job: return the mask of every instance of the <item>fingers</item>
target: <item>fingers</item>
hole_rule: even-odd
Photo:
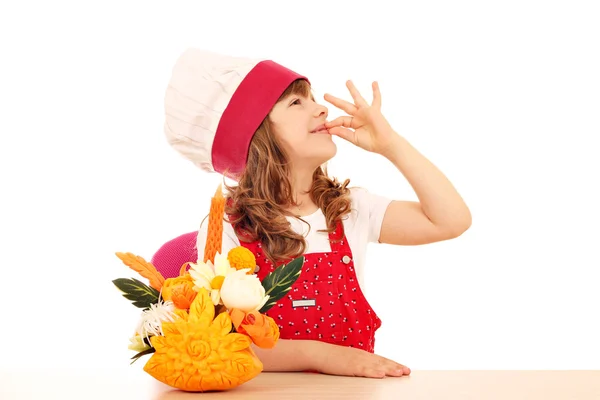
[[[391,376],[400,376],[404,375],[404,366],[391,360],[381,357],[383,358],[382,365],[386,375]]]
[[[361,375],[367,378],[373,378],[382,379],[386,377],[387,375],[385,371],[383,370],[377,369],[373,369],[375,370],[366,370],[364,374]]]
[[[341,127],[335,127],[328,129],[329,133],[336,136],[340,137],[352,143],[355,143],[355,132],[351,130]]]
[[[353,122],[354,118],[349,116],[344,116],[336,118],[335,120],[326,123],[325,125],[331,135],[338,136],[344,139],[356,144],[355,141],[356,136],[354,131],[346,128],[353,128]]]
[[[323,359],[318,368],[319,372],[327,374],[347,376],[351,376],[372,378],[399,377],[410,374],[410,370],[403,365],[381,356],[356,348],[333,345],[329,345],[327,356]],[[345,128],[337,127],[343,129]]]
[[[395,368],[391,367],[387,368],[383,367],[376,368],[365,368],[362,374],[359,375],[369,378],[377,378],[381,379],[387,376],[392,377],[400,377],[406,375],[402,369]]]
[[[401,364],[389,359],[383,357],[381,357],[385,359],[388,364],[389,365],[395,368],[399,369],[403,369],[410,370],[405,365]]]
[[[354,117],[347,116],[337,117],[336,119],[325,124],[327,129],[330,134],[340,137],[358,146],[358,138],[355,131],[347,128],[356,128],[353,125],[354,121]]]
[[[351,116],[342,116],[330,121],[325,123],[326,128],[331,129],[329,128],[338,127],[353,128],[352,124],[354,118]]]
[[[373,101],[372,106],[379,110],[381,109],[381,94],[378,82],[374,81],[372,85],[373,89]]]
[[[392,367],[387,371],[388,376],[403,376],[410,375],[411,371],[408,367],[404,366],[400,367]]]
[[[383,360],[382,363],[383,368],[387,376],[398,376],[409,375],[411,371],[409,368],[392,360],[382,357]]]
[[[327,93],[327,94],[324,95],[324,99],[336,107],[344,111],[348,114],[352,115],[353,114],[357,111],[357,107],[349,102],[345,101]]]
[[[398,377],[410,374],[410,369],[402,364],[397,363],[393,361],[380,356],[376,356],[377,360],[372,363],[372,364],[365,366],[362,375],[366,377],[373,378],[383,378],[387,376],[394,377]]]
[[[368,108],[368,104],[366,101],[358,91],[357,89],[351,80],[348,80],[346,83],[352,97],[353,97],[354,101],[357,106],[367,106]]]
[[[359,92],[351,80],[347,80],[346,84],[354,101],[354,104],[331,95],[327,93],[324,95],[324,99],[338,108],[346,112],[347,114],[354,115],[359,107],[369,107],[369,105]],[[377,109],[381,109],[381,94],[378,82],[374,81],[372,85],[373,91],[373,99],[372,106]]]

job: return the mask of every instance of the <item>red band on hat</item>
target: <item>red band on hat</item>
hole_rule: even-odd
[[[301,79],[308,79],[289,69],[270,60],[266,60],[258,63],[248,74],[240,84],[224,111],[217,128],[212,149],[212,162],[214,170],[222,174],[226,172],[228,176],[237,176],[242,173],[245,167],[250,143],[254,134],[264,119],[269,113],[281,95],[294,80]]]

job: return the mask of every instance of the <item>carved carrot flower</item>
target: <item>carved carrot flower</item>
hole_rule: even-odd
[[[225,199],[222,193],[222,187],[220,184],[211,200],[211,205],[209,215],[209,223],[203,261],[205,262],[214,260],[216,254],[221,252],[222,245],[223,223]]]
[[[191,276],[187,272],[183,275],[178,277],[166,279],[163,285],[161,295],[164,300],[168,301],[172,301],[176,308],[187,310],[190,306],[196,295],[196,291],[193,290],[195,285]]]
[[[256,266],[256,259],[253,253],[248,249],[242,246],[238,246],[230,250],[227,257],[232,267],[238,270],[245,269],[249,269],[248,274],[254,273]]]
[[[230,333],[232,329],[232,322],[228,313],[221,313],[215,318],[215,308],[207,290],[201,287],[188,312],[178,310],[175,322],[163,323],[164,336],[154,336],[150,339],[155,352],[143,369],[156,379],[170,386],[187,391],[227,390],[253,379],[262,371],[263,366],[250,347],[252,341],[248,336],[237,333]]]
[[[231,319],[237,332],[248,335],[256,345],[262,348],[273,348],[280,337],[280,331],[275,321],[270,317],[257,311],[251,311],[246,313],[238,309],[232,309],[230,312]]]

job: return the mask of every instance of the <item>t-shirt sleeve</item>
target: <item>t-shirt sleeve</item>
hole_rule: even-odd
[[[368,233],[367,242],[379,242],[381,229],[386,211],[392,199],[370,192],[363,188],[353,188],[352,190],[358,213],[359,222]]]
[[[223,225],[222,248],[221,254],[226,254],[232,249],[240,245],[240,243],[231,224],[223,220]],[[198,231],[197,240],[196,244],[199,258],[203,258],[204,254],[205,245],[207,237],[209,223],[208,218],[205,218],[203,222],[202,222]]]

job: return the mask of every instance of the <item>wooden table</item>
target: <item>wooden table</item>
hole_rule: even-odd
[[[132,367],[131,369],[72,369],[38,370],[20,369],[14,370],[0,369],[0,400],[25,399],[78,399],[135,400],[225,399],[251,399],[266,400],[307,399],[311,400],[328,399],[415,399],[434,400],[438,399],[517,400],[552,400],[556,399],[583,400],[600,400],[600,371],[445,371],[413,370],[411,375],[398,378],[372,379],[329,376],[317,374],[293,373],[264,373],[255,379],[229,392],[193,394],[177,391],[156,381],[145,373]]]

